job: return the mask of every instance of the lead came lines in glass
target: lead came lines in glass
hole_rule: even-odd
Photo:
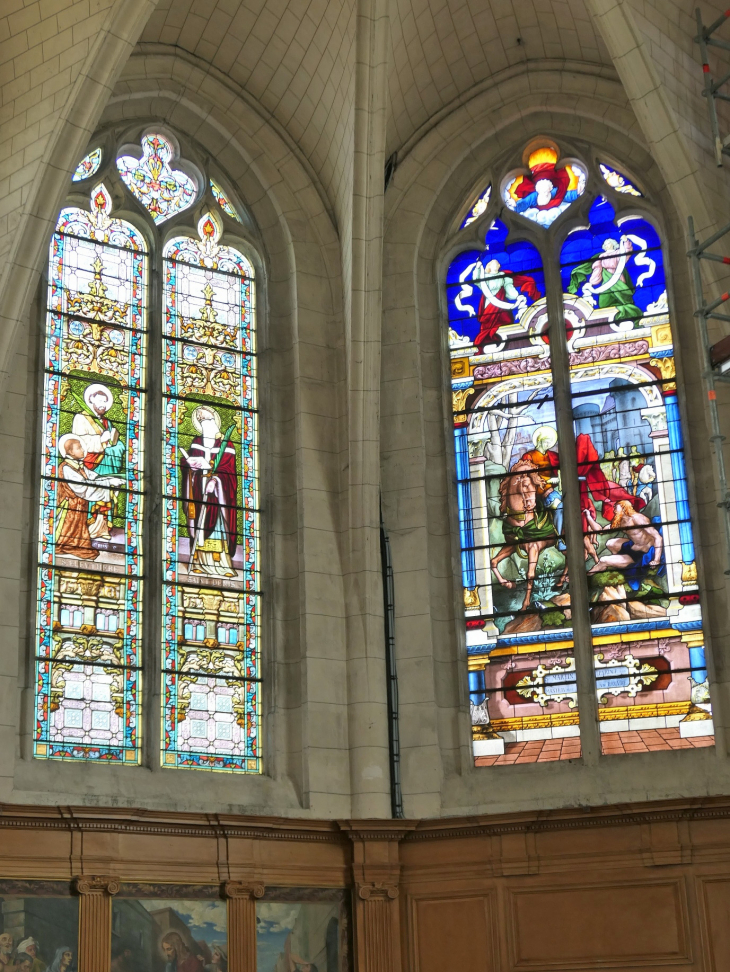
[[[219,228],[210,213],[199,221],[200,240],[177,238],[166,246],[164,372],[165,418],[165,540],[164,765],[260,773],[258,633],[258,537],[255,388],[253,325],[253,268],[240,253],[218,244]]]
[[[563,483],[553,403],[545,286],[538,252],[497,219],[487,231],[484,250],[462,252],[452,262],[447,278],[458,501],[474,752],[480,766],[579,757],[578,690],[571,627],[573,611],[586,611],[592,625],[596,675],[596,698],[604,754],[713,745],[713,732],[667,295],[659,235],[648,221],[637,216],[616,217],[611,204],[599,195],[590,208],[590,228],[569,232],[561,256],[564,312],[572,390],[588,605],[570,603],[563,537]],[[587,169],[574,159],[562,167],[556,143],[534,140],[524,152],[525,173],[512,173],[502,182],[507,207],[547,228],[585,191]],[[600,165],[600,175],[623,195],[642,195],[619,171]]]

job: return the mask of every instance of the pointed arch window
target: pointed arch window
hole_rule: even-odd
[[[259,634],[260,630],[255,275],[236,214],[234,237],[206,178],[193,179],[194,165],[179,161],[172,138],[150,131],[142,136],[138,154],[118,154],[91,192],[88,208],[70,206],[62,210],[51,245],[45,347],[36,657],[35,757],[136,764],[160,758],[164,767],[181,766],[252,773],[261,772]],[[156,692],[140,673],[157,665],[162,689],[161,740],[141,738],[142,713]],[[103,163],[99,149],[81,161],[73,177],[89,178]],[[160,305],[151,303],[150,271],[156,270],[164,282]],[[175,219],[173,234],[164,244],[154,225]],[[162,547],[161,574],[152,576],[148,566],[161,560],[151,552]],[[142,655],[155,640],[161,647],[154,662]],[[149,359],[160,361],[161,374],[150,373]],[[113,215],[120,205],[136,219]],[[197,204],[197,227],[186,212]]]
[[[581,726],[597,722],[603,755],[713,745],[713,728],[674,359],[670,304],[659,230],[647,213],[634,209],[645,194],[618,170],[573,159],[562,162],[555,142],[537,140],[525,150],[526,171],[511,172],[502,179],[508,210],[488,210],[472,228],[472,239],[452,261],[446,278],[460,540],[474,753],[477,766],[573,759],[581,756]],[[577,210],[583,201],[584,225],[561,234],[560,215]],[[553,259],[555,235],[563,239],[558,262]],[[592,688],[586,695],[584,670],[592,668]]]

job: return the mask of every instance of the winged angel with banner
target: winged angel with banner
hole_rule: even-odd
[[[455,306],[470,317],[476,316],[480,329],[473,342],[480,354],[486,345],[494,343],[496,351],[503,342],[499,334],[499,329],[518,322],[527,307],[528,298],[536,301],[540,296],[534,277],[520,273],[513,273],[503,269],[497,259],[491,259],[484,263],[480,257],[475,262],[468,265],[459,276],[460,290],[454,301]],[[479,302],[477,311],[469,300],[477,289]]]

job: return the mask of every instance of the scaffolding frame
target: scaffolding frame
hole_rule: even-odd
[[[721,137],[717,108],[717,100],[730,102],[730,95],[727,86],[730,81],[730,70],[717,80],[713,77],[709,63],[709,47],[715,47],[730,53],[730,43],[714,35],[730,17],[730,10],[727,10],[708,26],[704,26],[700,9],[696,8],[696,16],[698,32],[695,39],[700,47],[704,80],[703,94],[707,101],[716,162],[719,167],[723,165],[723,155],[730,155],[730,133]]]
[[[703,365],[702,376],[705,386],[710,414],[712,432],[710,439],[714,448],[719,482],[721,499],[717,506],[724,511],[727,567],[724,574],[730,574],[730,493],[723,447],[725,437],[721,431],[716,395],[716,383],[730,383],[730,370],[725,374],[718,368],[725,362],[730,362],[730,339],[726,338],[714,345],[709,343],[708,321],[715,320],[730,324],[730,314],[717,310],[730,299],[730,293],[725,292],[714,301],[706,301],[700,262],[705,261],[730,265],[730,257],[709,251],[711,247],[730,236],[730,222],[701,243],[696,236],[693,217],[688,217],[688,234],[689,248],[687,254],[690,260],[696,302],[694,314],[698,324],[703,354]],[[715,353],[716,349],[722,349],[719,355]],[[729,353],[723,357],[726,348]]]

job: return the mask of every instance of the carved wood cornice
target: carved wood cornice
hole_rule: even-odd
[[[190,814],[182,813],[158,814],[153,811],[137,810],[121,811],[117,808],[53,807],[26,805],[0,804],[0,828],[13,829],[72,830],[105,833],[123,833],[153,836],[225,837],[250,839],[308,841],[342,844],[347,839],[335,822],[319,820],[305,821],[288,818]]]
[[[534,813],[495,815],[466,818],[451,818],[419,821],[415,829],[404,837],[405,841],[443,839],[453,839],[488,836],[595,829],[611,827],[639,826],[655,823],[705,821],[730,819],[730,796],[688,801],[670,801],[643,805],[637,804],[563,810],[545,811]]]
[[[361,821],[353,820],[338,820],[337,824],[342,831],[351,841],[394,841],[399,842],[405,838],[418,827],[419,822],[415,820],[392,820],[386,819]]]
[[[398,820],[344,820],[332,821],[158,812],[112,808],[58,807],[0,804],[0,830],[48,830],[205,838],[230,838],[368,845],[373,842],[393,843],[578,830],[648,825],[656,823],[730,820],[730,796],[687,800],[521,813],[404,821]]]

